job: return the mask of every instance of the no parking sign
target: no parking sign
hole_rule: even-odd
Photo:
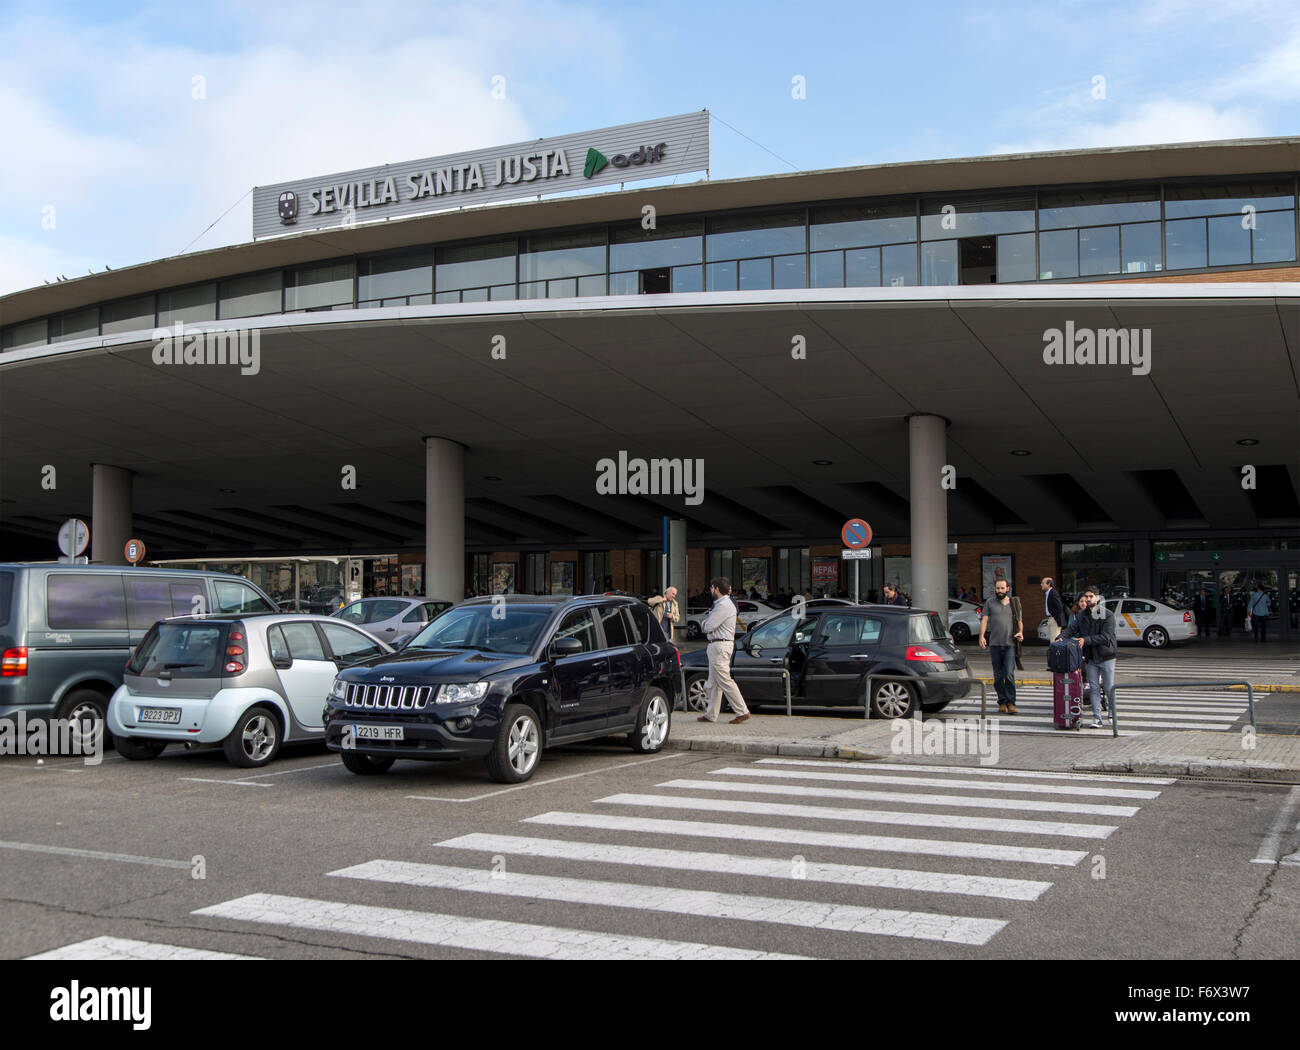
[[[872,535],[872,529],[866,521],[860,518],[852,518],[844,524],[841,535],[845,547],[851,549],[861,549],[869,546]]]

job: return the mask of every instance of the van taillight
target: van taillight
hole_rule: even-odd
[[[0,661],[0,677],[11,677],[26,676],[28,672],[28,647],[17,647],[5,650]]]

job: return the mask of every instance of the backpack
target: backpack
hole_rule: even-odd
[[[1048,669],[1054,673],[1068,673],[1079,669],[1083,663],[1081,649],[1076,640],[1059,639],[1049,645],[1047,660]]]

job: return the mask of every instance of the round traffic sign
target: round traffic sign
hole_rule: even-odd
[[[73,518],[64,522],[58,533],[58,543],[60,551],[66,556],[70,557],[80,555],[86,550],[89,540],[89,528],[83,520]]]
[[[134,565],[143,560],[145,552],[145,546],[142,541],[133,538],[128,541],[124,548],[125,557],[129,564]]]
[[[859,549],[867,547],[870,543],[872,536],[872,530],[870,526],[865,520],[858,518],[848,520],[843,527],[841,535],[845,547],[851,549]]]

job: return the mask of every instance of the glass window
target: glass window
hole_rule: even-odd
[[[1121,258],[1123,273],[1158,271],[1162,269],[1159,223],[1143,223],[1120,226],[1121,242]]]
[[[1078,235],[1076,230],[1062,230],[1043,233],[1039,234],[1039,278],[1045,280],[1078,277]]]
[[[404,617],[403,615],[401,623],[422,624],[427,622],[431,618],[430,613],[431,606],[426,603],[414,605]]]
[[[616,648],[630,645],[634,643],[629,634],[627,624],[622,614],[622,606],[600,609],[601,621],[605,636],[605,640],[607,648]]]
[[[812,250],[873,246],[917,240],[916,206],[912,201],[899,203],[814,209],[810,233]]]
[[[524,238],[520,246],[519,263],[519,281],[531,281],[556,278],[565,278],[604,272],[606,268],[605,233],[603,229]]]
[[[1251,245],[1250,230],[1243,225],[1242,220],[1243,216],[1232,215],[1207,219],[1209,266],[1218,266],[1251,262]]]
[[[1039,229],[1044,230],[1160,219],[1159,193],[1154,187],[1137,189],[1089,190],[1074,192],[1042,193],[1039,197]]]
[[[571,278],[567,279],[554,279],[546,282],[548,298],[571,298],[576,296],[577,292],[576,279]],[[472,294],[467,291],[463,296],[463,301],[473,301]]]
[[[17,349],[46,344],[48,340],[48,325],[46,317],[12,326],[4,330],[3,344],[0,348],[7,350]],[[147,327],[152,328],[152,319]]]
[[[440,292],[448,290],[516,283],[516,243],[512,240],[439,248],[436,257],[436,289]]]
[[[98,306],[85,309],[55,316],[50,319],[49,337],[51,342],[99,335],[99,315]]]
[[[138,298],[106,304],[101,307],[101,328],[104,335],[155,329],[155,305],[153,295]]]
[[[320,626],[326,638],[334,658],[345,664],[352,664],[381,654],[385,651],[379,644],[363,634],[344,625],[321,623]],[[286,630],[291,625],[285,624]]]
[[[1060,556],[1062,563],[1110,562],[1131,561],[1133,557],[1133,546],[1131,542],[1118,542],[1114,543],[1061,543]]]
[[[818,252],[812,255],[812,279],[811,286],[815,288],[841,288],[845,286],[844,257],[845,253],[841,251]]]
[[[845,263],[845,287],[879,287],[881,283],[881,249],[877,248],[848,250],[844,253]]]
[[[703,290],[703,266],[697,265],[674,267],[671,272],[672,292],[699,292]]]
[[[725,260],[804,252],[806,239],[803,213],[787,213],[756,216],[723,216],[710,218],[707,242],[707,256],[709,260]]]
[[[417,252],[368,258],[358,261],[358,302],[433,293],[433,250],[424,250]]]
[[[168,327],[178,321],[187,324],[216,320],[216,286],[214,282],[158,293],[158,327]]]
[[[1139,600],[1130,599],[1126,599],[1124,603],[1124,612],[1131,614],[1148,614],[1157,612],[1157,608],[1153,603]]]
[[[821,626],[818,643],[830,646],[852,646],[860,643],[862,624],[865,618],[852,615],[826,613],[821,618]]]
[[[172,605],[171,615],[199,615],[206,611],[207,593],[205,584],[197,579],[188,581],[170,581],[170,590]]]
[[[708,284],[707,291],[728,291],[737,289],[737,262],[710,263],[707,267]]]
[[[882,286],[914,286],[917,282],[917,248],[915,244],[890,245],[881,249],[882,257]]]
[[[9,622],[11,610],[14,574],[10,572],[0,572],[0,627],[6,626]]]
[[[219,316],[224,319],[280,313],[283,308],[283,272],[278,270],[273,272],[230,279],[220,282],[218,294],[219,304]]]
[[[598,649],[597,635],[593,616],[591,610],[575,610],[565,617],[555,634],[555,638],[576,638],[582,643],[584,652],[592,652]]]
[[[806,270],[806,258],[802,253],[797,255],[779,256],[772,260],[773,287],[779,289],[802,288],[807,287]]]
[[[127,625],[125,599],[122,576],[116,573],[78,575],[65,573],[52,573],[47,578],[47,624],[53,629],[125,629]]]
[[[768,258],[740,260],[739,264],[738,279],[738,286],[740,290],[755,290],[770,289],[772,285],[772,260]]]
[[[311,622],[286,622],[280,625],[292,658],[296,660],[323,661],[328,659]],[[354,636],[364,644],[366,640],[360,635]],[[355,634],[349,631],[349,635]]]
[[[516,284],[495,285],[490,288],[490,299],[494,301],[512,300],[516,299]],[[411,296],[410,305],[426,305],[430,300],[430,296]]]
[[[1082,229],[1078,233],[1079,243],[1080,274],[1084,276],[1120,273],[1119,230],[1117,226]]]
[[[1191,219],[1167,222],[1165,226],[1166,250],[1166,263],[1168,269],[1203,268],[1207,265],[1206,234],[1205,219]]]
[[[908,616],[909,641],[913,643],[923,643],[935,641],[948,641],[948,635],[942,625],[937,613],[932,613]]]
[[[954,238],[981,235],[1033,231],[1035,226],[1033,196],[1017,196],[1008,198],[943,200],[938,198],[922,203],[921,234],[923,240]],[[942,209],[950,205],[956,210],[945,213]]]
[[[799,619],[791,615],[782,615],[762,625],[746,636],[752,649],[782,649],[787,648]]]
[[[1030,282],[1036,279],[1035,250],[1035,239],[1032,233],[1004,235],[996,237],[996,275],[998,283]]]
[[[606,278],[603,273],[589,276],[577,278],[577,295],[582,296],[601,296],[606,295]]]
[[[126,592],[128,625],[131,630],[145,630],[158,621],[175,615],[169,581],[164,578],[128,576],[124,580]],[[190,608],[183,608],[181,613],[190,613]]]
[[[653,633],[650,625],[651,615],[648,606],[641,603],[628,608],[632,625],[632,636],[634,643],[643,643],[656,642],[660,640],[657,634]]]
[[[942,286],[958,284],[957,273],[958,254],[956,241],[948,240],[923,244],[921,255],[921,284],[929,286],[938,285]]]
[[[819,617],[815,615],[811,615],[801,620],[791,638],[791,644],[797,645],[810,643],[818,627]]]
[[[489,290],[486,288],[479,288],[475,289],[466,289],[460,293],[460,301],[465,303],[474,302],[484,302],[489,301]]]
[[[1255,216],[1256,227],[1253,233],[1253,259],[1254,263],[1292,261],[1297,259],[1295,233],[1295,212],[1291,211],[1260,213]]]
[[[129,673],[139,676],[157,677],[162,670],[168,670],[172,679],[191,678],[211,678],[219,676],[225,642],[226,628],[223,624],[163,623],[155,626],[132,654],[128,666]]]
[[[699,220],[659,222],[654,230],[643,230],[639,224],[615,227],[610,232],[610,269],[619,271],[648,269],[687,264],[698,264],[703,262],[703,222]]]
[[[609,295],[632,295],[639,294],[639,271],[629,271],[627,272],[613,273],[609,274]]]
[[[247,613],[251,614],[276,611],[247,584],[224,580],[214,580],[216,596],[217,613]]]
[[[1259,211],[1293,207],[1295,203],[1291,181],[1287,180],[1244,183],[1231,183],[1196,185],[1167,185],[1165,189],[1165,219],[1176,219],[1199,216],[1236,214],[1239,219],[1244,215],[1243,208],[1250,206]]]
[[[279,662],[292,661],[293,658],[280,626],[271,626],[267,632],[268,647],[270,656],[273,662]]]
[[[351,304],[353,300],[353,283],[355,272],[351,261],[312,267],[305,267],[288,273],[285,292],[285,312],[320,309],[332,306]]]

